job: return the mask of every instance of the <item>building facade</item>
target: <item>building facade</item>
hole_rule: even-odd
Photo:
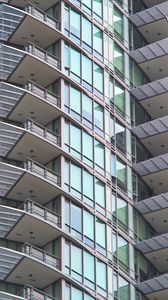
[[[3,0],[0,3],[0,299],[5,300],[149,300],[167,300],[168,284],[168,217],[168,144],[165,140],[168,136],[168,106],[166,102],[168,94],[168,1],[154,0]]]

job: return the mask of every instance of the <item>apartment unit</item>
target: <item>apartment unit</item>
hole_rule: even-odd
[[[168,286],[168,155],[168,107],[167,103],[168,89],[168,1],[154,0],[3,0],[0,3],[0,299],[7,300],[167,300]]]

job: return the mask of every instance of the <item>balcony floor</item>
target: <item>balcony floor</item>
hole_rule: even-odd
[[[32,4],[36,6],[37,6],[44,11],[48,10],[51,7],[58,2],[56,1],[58,0],[39,0],[37,5],[37,1],[35,0],[31,0],[31,5]],[[9,4],[14,6],[24,8],[30,1],[28,0],[9,0]]]

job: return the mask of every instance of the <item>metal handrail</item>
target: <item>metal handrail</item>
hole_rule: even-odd
[[[56,145],[61,146],[61,136],[38,123],[30,119],[27,119],[23,125],[26,130],[30,131],[35,133],[52,142],[52,143],[56,143]]]
[[[41,86],[29,80],[30,81],[27,81],[25,85],[25,89],[39,96],[44,98],[45,102],[47,99],[49,103],[50,101],[50,103],[55,105],[60,108],[61,106],[61,97],[48,90]]]
[[[40,262],[47,263],[47,265],[52,265],[50,266],[57,268],[55,269],[60,269],[61,265],[61,258],[53,255],[48,252],[45,251],[40,248],[36,247],[37,246],[32,246],[32,245],[26,242],[27,243],[24,243],[20,249],[20,252],[24,253],[24,254],[34,258],[38,260],[40,260]]]
[[[55,172],[48,168],[47,168],[40,164],[28,158],[23,164],[23,168],[26,170],[36,174],[43,178],[48,180],[53,183],[59,186],[61,185],[61,175]]]
[[[56,28],[56,29],[60,29],[60,21],[59,21],[42,10],[35,6],[30,3],[29,2],[25,8],[25,11],[30,14],[34,16],[36,16],[36,12],[39,13],[40,13],[43,19],[43,21],[47,23],[47,21],[50,25],[50,26],[54,24],[56,26],[52,26]],[[37,17],[39,18],[39,14],[38,15]]]
[[[61,69],[61,62],[60,58],[59,58],[45,50],[34,44],[30,42],[25,46],[24,51],[25,51],[30,54],[35,56],[43,60],[49,64],[59,69]]]

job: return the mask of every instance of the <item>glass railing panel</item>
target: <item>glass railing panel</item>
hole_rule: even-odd
[[[21,297],[22,296],[27,299],[30,300],[55,300],[57,299],[53,297],[48,295],[45,293],[30,286],[25,286],[22,291],[21,293]]]

